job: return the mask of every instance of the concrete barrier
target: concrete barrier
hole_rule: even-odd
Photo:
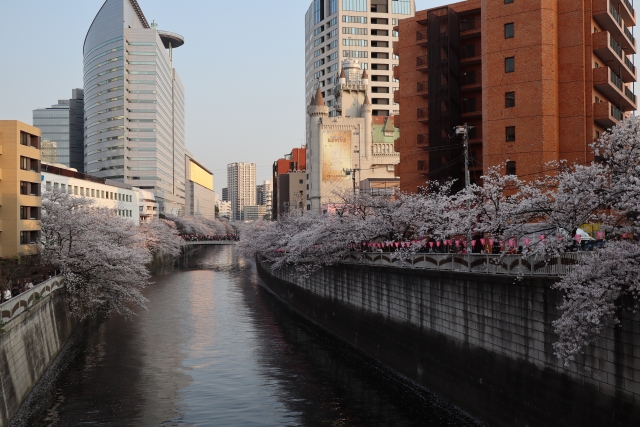
[[[12,299],[0,306],[3,322],[0,334],[0,427],[6,425],[67,341],[79,323],[71,317],[64,300],[62,278],[55,277]]]
[[[443,396],[491,425],[508,427],[625,426],[636,425],[640,419],[640,312],[620,311],[621,326],[607,328],[603,336],[567,368],[553,355],[552,345],[557,339],[551,322],[560,316],[558,308],[563,295],[551,287],[558,277],[529,276],[518,279],[504,275],[471,273],[361,264],[344,264],[324,268],[307,278],[296,277],[294,265],[273,271],[269,264],[258,260],[258,272],[266,285],[292,307],[313,321],[407,378]]]

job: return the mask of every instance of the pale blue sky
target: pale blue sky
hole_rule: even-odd
[[[311,0],[180,0],[138,0],[149,22],[155,20],[161,29],[178,33],[185,37],[185,45],[174,51],[174,64],[186,88],[187,148],[206,166],[215,173],[215,186],[218,193],[226,184],[226,164],[238,161],[258,163],[258,182],[271,178],[271,165],[275,160],[303,142],[305,118],[304,91],[304,15]],[[72,88],[82,87],[82,48],[86,32],[104,0],[0,0],[0,38],[4,41],[2,59],[0,63],[0,119],[32,122],[32,109],[51,106],[59,99],[70,98]],[[439,0],[415,0],[419,10],[447,3]]]

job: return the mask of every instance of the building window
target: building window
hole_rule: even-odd
[[[509,58],[505,58],[505,71],[506,73],[510,73],[515,71],[515,61],[514,57],[507,57]]]
[[[596,131],[596,140],[599,140],[600,138],[600,132],[598,131]]]
[[[504,0],[504,4],[510,4],[514,2],[514,0]]]
[[[39,232],[37,231],[21,231],[20,234],[20,244],[23,245],[32,244],[36,244],[39,237]]]
[[[508,108],[515,107],[515,92],[506,92],[505,95],[505,107]]]
[[[509,23],[504,25],[505,35],[505,39],[512,38],[514,38],[514,23]]]
[[[367,10],[367,0],[343,0],[342,5],[343,3],[343,10],[346,11],[351,11],[366,12]]]
[[[506,142],[514,142],[516,137],[515,130],[515,126],[507,126],[506,129]]]
[[[514,161],[510,161],[506,162],[506,175],[516,175],[516,162]]]

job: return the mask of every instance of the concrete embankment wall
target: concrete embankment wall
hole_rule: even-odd
[[[59,278],[53,278],[18,298],[9,301],[1,306],[3,320],[6,322],[0,335],[0,426],[5,426],[23,402],[72,334],[78,324],[77,320],[71,318],[64,300],[63,290]]]
[[[589,426],[636,426],[640,421],[640,313],[622,312],[622,327],[608,328],[602,338],[567,368],[553,355],[552,343],[557,340],[551,322],[558,318],[562,293],[550,288],[555,279],[542,277],[526,277],[520,281],[504,276],[355,265],[341,265],[325,268],[304,279],[295,278],[294,267],[272,272],[268,264],[258,262],[258,271],[265,284],[290,305],[309,318],[409,379],[441,395],[491,425],[508,427]]]

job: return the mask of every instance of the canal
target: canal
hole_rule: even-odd
[[[144,291],[150,303],[132,322],[113,317],[98,325],[77,342],[63,370],[39,392],[43,398],[23,409],[13,425],[38,426],[337,426],[478,426],[483,425],[438,397],[405,383],[290,311],[260,284],[253,264],[237,257],[233,247],[201,247],[181,261],[179,267],[170,272],[156,275],[153,285]]]

